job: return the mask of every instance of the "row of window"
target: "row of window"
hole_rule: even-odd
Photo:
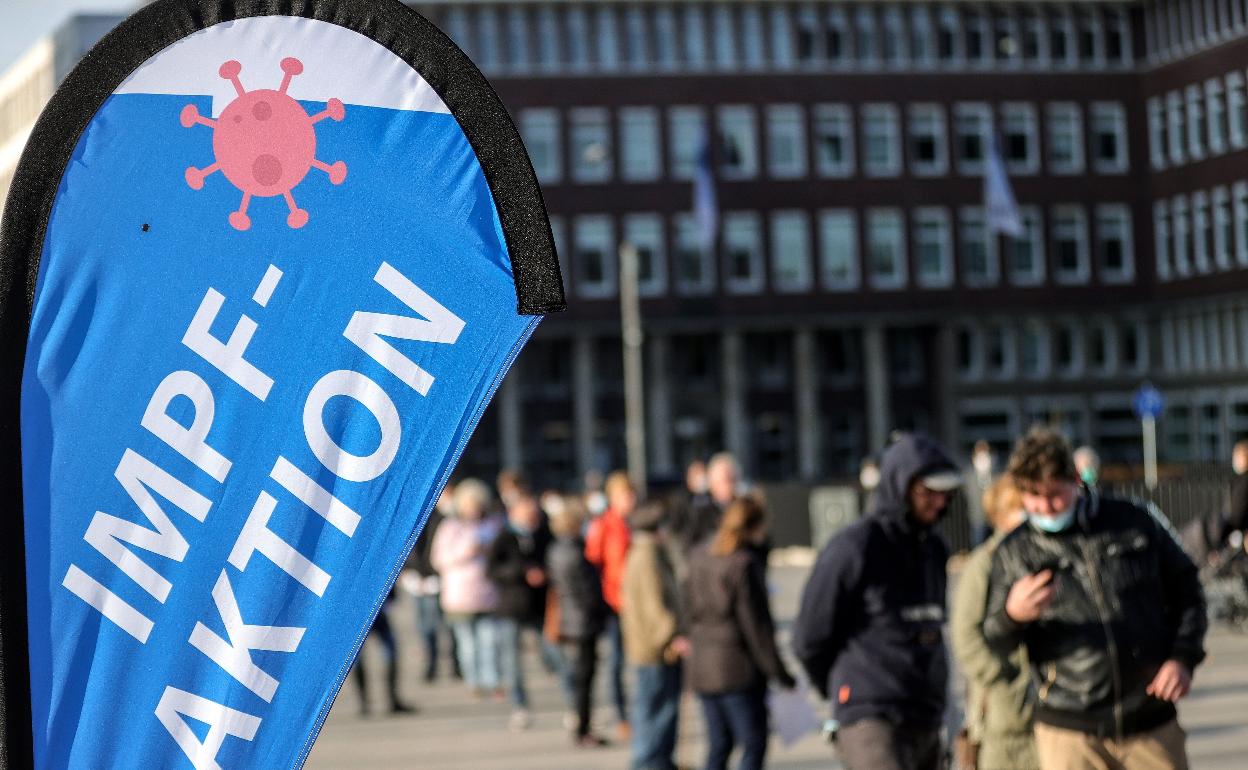
[[[1100,174],[1124,174],[1129,168],[1125,109],[1120,102],[1094,102],[1087,106],[1087,132],[1083,105],[1073,102],[1028,103],[1010,102],[995,106],[981,102],[962,102],[952,105],[952,132],[946,107],[938,103],[914,103],[903,108],[891,103],[866,103],[856,109],[845,103],[773,104],[762,107],[762,130],[760,138],[759,109],[749,105],[718,105],[714,110],[716,175],[727,180],[754,179],[764,172],[771,179],[796,179],[812,175],[827,178],[849,178],[858,173],[875,178],[897,177],[905,171],[919,177],[947,175],[953,166],[962,175],[979,176],[996,127],[1000,126],[1002,156],[1009,174],[1034,175],[1041,171],[1042,146],[1048,171],[1057,175],[1083,174],[1088,168]],[[567,147],[563,141],[565,112],[552,108],[523,109],[519,114],[519,127],[540,182],[551,184],[569,180],[576,183],[643,182],[690,179],[708,138],[707,108],[689,105],[666,107],[666,132],[661,109],[651,106],[627,106],[612,112],[605,108],[576,108],[566,111]]]
[[[1019,433],[1038,423],[1054,425],[1075,442],[1093,445],[1106,463],[1142,462],[1139,422],[1132,410],[1132,391],[1098,393],[1089,396],[1052,394],[1032,397],[983,397],[963,399],[958,403],[960,442],[968,452],[973,442],[980,439],[988,440],[998,452],[1008,452]],[[1229,388],[1224,390],[1166,391],[1167,407],[1158,424],[1158,447],[1160,459],[1165,462],[1200,461],[1225,462],[1233,442],[1248,435],[1248,389]]]
[[[1143,372],[1148,366],[1147,328],[1142,319],[1120,319],[1102,318],[1089,321],[1032,318],[1022,322],[965,323],[958,330],[957,366],[960,379],[967,382],[1011,380],[1019,377],[1033,379],[1051,377],[1113,376]]]
[[[1154,244],[1157,276],[1161,281],[1174,280],[1237,268],[1248,268],[1248,181],[1239,181],[1229,187],[1221,186],[1154,202]]]
[[[1222,77],[1210,78],[1202,84],[1191,84],[1181,91],[1177,90],[1149,98],[1147,103],[1151,165],[1155,170],[1197,161],[1248,147],[1248,100],[1246,96],[1244,71],[1235,70]]]
[[[919,207],[907,212],[897,208],[823,209],[814,214],[803,210],[729,211],[722,216],[718,257],[701,249],[693,217],[682,213],[670,219],[673,263],[669,272],[664,217],[655,213],[625,214],[618,221],[605,214],[580,215],[571,219],[571,241],[567,240],[563,218],[551,217],[560,253],[568,257],[564,267],[578,296],[591,299],[614,296],[617,290],[617,252],[622,241],[636,247],[639,257],[639,291],[644,297],[667,294],[670,280],[679,295],[714,294],[718,283],[727,294],[798,293],[820,288],[827,291],[853,291],[865,286],[879,290],[948,288],[954,284],[956,270],[963,286],[976,288],[1000,285],[1003,272],[1013,286],[1041,286],[1051,270],[1055,284],[1086,285],[1095,274],[1102,283],[1129,283],[1135,277],[1131,211],[1125,203],[1097,204],[1090,218],[1086,207],[1072,204],[1051,206],[1046,224],[1038,207],[1021,208],[1025,232],[1021,238],[1004,240],[989,232],[982,207]]]
[[[1200,307],[1165,313],[1161,319],[1160,330],[1163,369],[1167,372],[1177,374],[1233,372],[1248,369],[1248,306],[1222,305],[1208,303]]]
[[[821,69],[954,69],[977,68],[1097,69],[1130,67],[1132,59],[1129,13],[1118,4],[1050,3],[1034,6],[1007,4],[987,8],[972,4],[777,2],[684,2],[680,3],[457,4],[430,11],[432,18],[489,74],[525,74],[599,72],[778,71]]]
[[[1144,22],[1146,57],[1150,64],[1160,64],[1186,57],[1243,35],[1248,25],[1248,0],[1152,0],[1145,7]]]

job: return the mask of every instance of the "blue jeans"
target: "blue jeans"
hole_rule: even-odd
[[[765,697],[765,687],[749,690],[710,695],[704,694],[700,695],[707,731],[708,753],[705,765],[705,770],[726,770],[729,758],[736,744],[742,748],[742,755],[738,766],[739,770],[760,770],[764,766],[768,737],[768,716]]]
[[[424,595],[416,595],[417,619],[417,630],[423,644],[426,664],[424,676],[427,681],[432,681],[436,676],[439,648],[439,635],[444,622],[440,604],[440,596],[436,594]]]
[[[608,616],[605,628],[605,632],[609,645],[608,676],[611,689],[611,694],[619,722],[624,722],[628,721],[628,713],[623,678],[624,656],[621,626],[618,614],[611,612]]]
[[[631,770],[675,770],[673,759],[677,738],[677,726],[681,688],[681,671],[679,665],[660,664],[635,666],[636,680],[632,703],[632,753]]]
[[[528,700],[524,681],[523,662],[521,658],[521,649],[523,626],[513,618],[500,617],[496,620],[498,637],[499,663],[502,684],[509,688],[512,702],[517,708],[527,708]]]
[[[453,621],[452,626],[456,641],[460,667],[466,683],[474,689],[491,690],[499,688],[497,621],[493,616],[481,614],[466,616],[459,616]]]

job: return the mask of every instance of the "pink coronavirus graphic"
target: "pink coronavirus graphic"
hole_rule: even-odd
[[[308,212],[297,207],[292,190],[300,184],[312,166],[326,172],[332,184],[341,184],[347,176],[347,166],[342,160],[329,164],[315,158],[316,140],[314,125],[327,117],[340,122],[345,114],[343,102],[336,98],[329,99],[325,111],[310,116],[297,101],[286,93],[292,78],[303,72],[303,65],[297,58],[287,57],[279,63],[284,76],[280,88],[246,91],[240,81],[241,63],[232,60],[220,65],[219,76],[232,82],[237,95],[215,121],[200,115],[194,104],[185,105],[180,116],[181,124],[188,128],[198,124],[212,127],[215,162],[204,168],[188,167],[185,172],[186,183],[193,189],[200,190],[208,176],[219,171],[243,193],[240,208],[229,215],[229,223],[237,230],[246,230],[252,225],[247,210],[252,197],[283,196],[289,209],[287,224],[292,228],[302,228],[309,220]]]

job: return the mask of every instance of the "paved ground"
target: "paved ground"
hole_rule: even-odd
[[[620,745],[587,753],[573,749],[562,725],[563,703],[555,682],[538,667],[535,654],[528,654],[530,688],[535,724],[523,734],[507,731],[508,707],[504,704],[474,702],[460,684],[443,680],[430,686],[416,683],[416,671],[420,671],[411,602],[401,602],[393,618],[406,646],[405,694],[422,709],[417,716],[360,718],[358,694],[349,681],[328,720],[307,765],[317,770],[602,770],[628,768],[627,749]],[[1243,770],[1248,767],[1248,636],[1215,629],[1209,640],[1210,660],[1198,671],[1195,689],[1181,707],[1181,720],[1189,735],[1189,752],[1194,770]],[[773,738],[768,765],[777,770],[825,770],[839,767],[827,745],[813,734],[788,749]],[[792,617],[806,570],[794,566],[772,569],[774,611],[782,624]],[[682,766],[697,767],[703,755],[702,726],[695,702],[687,695],[683,705],[678,759]],[[613,734],[611,709],[599,707],[596,718],[604,734]],[[383,692],[380,680],[371,688],[375,694]],[[371,647],[364,654],[378,655]]]

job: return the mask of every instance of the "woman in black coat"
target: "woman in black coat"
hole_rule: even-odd
[[[607,610],[597,572],[584,556],[584,541],[580,534],[581,518],[571,509],[551,516],[550,524],[555,540],[547,552],[547,572],[557,610],[558,639],[564,647],[565,656],[572,671],[577,723],[574,739],[578,746],[590,748],[607,745],[607,741],[590,733],[593,682],[597,661],[597,641],[605,625]]]
[[[684,590],[684,606],[687,612],[691,650],[686,671],[689,684],[701,699],[709,742],[706,770],[724,770],[736,744],[742,747],[740,770],[760,770],[764,764],[768,736],[766,685],[770,679],[789,689],[795,683],[782,661],[775,642],[775,630],[770,611],[759,545],[766,541],[766,510],[755,500],[742,497],[729,505],[711,542],[696,548],[691,555]]]

